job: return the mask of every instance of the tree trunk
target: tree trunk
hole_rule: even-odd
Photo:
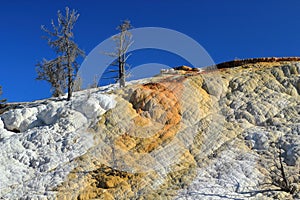
[[[278,157],[279,155],[280,168],[281,174],[284,181],[285,187],[282,189],[286,192],[290,192],[290,187],[288,179],[285,173],[285,172],[284,168],[283,163],[281,155],[282,157],[282,150],[280,145],[279,150],[279,151],[278,155],[279,153]]]
[[[71,59],[70,47],[69,43],[69,39],[67,35],[66,34],[67,41],[66,45],[67,49],[67,62],[68,78],[68,94],[67,101],[70,101],[71,100],[73,87],[72,88],[73,80],[73,73]]]
[[[73,79],[73,73],[71,61],[70,55],[70,51],[69,44],[67,44],[67,60],[68,76],[68,94],[67,101],[70,101],[72,96],[72,91],[73,87],[72,89]]]
[[[72,67],[68,66],[68,94],[67,101],[70,101],[72,96],[72,70],[70,68]]]
[[[124,62],[121,56],[119,58],[119,86],[121,87],[125,87],[125,69]]]
[[[121,87],[125,87],[125,71],[124,62],[121,67],[121,71],[120,84]]]

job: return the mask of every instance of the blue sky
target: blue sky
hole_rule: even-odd
[[[80,17],[75,28],[75,40],[87,54],[99,43],[117,32],[115,28],[122,19],[130,19],[134,27],[162,27],[172,29],[184,33],[199,42],[207,51],[216,63],[231,60],[235,58],[242,58],[276,56],[299,56],[300,52],[300,1],[294,0],[281,1],[275,0],[270,1],[264,0],[175,0],[119,0],[111,1],[103,0],[99,1],[95,0],[51,0],[29,1],[13,0],[3,0],[0,4],[0,45],[1,66],[0,81],[4,92],[3,96],[11,102],[22,101],[29,101],[46,98],[51,96],[49,83],[36,80],[35,64],[44,57],[49,59],[53,58],[53,52],[47,45],[46,41],[40,38],[44,34],[39,27],[43,24],[49,27],[51,19],[56,19],[57,10],[63,10],[66,5],[79,11]],[[174,65],[180,65],[184,63],[179,59],[173,59],[167,55],[157,54],[157,60],[166,60],[167,64]],[[147,52],[138,53],[146,58],[151,57],[151,61],[155,61],[155,53],[150,53],[147,57]]]

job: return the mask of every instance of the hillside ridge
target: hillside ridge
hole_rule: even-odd
[[[109,90],[98,88],[76,92],[73,99],[69,102],[64,99],[47,99],[18,105],[0,115],[0,165],[1,175],[0,198],[9,199],[25,198],[30,199],[133,199],[218,199],[222,198],[237,199],[295,199],[300,198],[300,81],[300,63],[294,60],[288,61],[284,58],[260,58],[243,65],[203,72],[194,71],[166,74],[128,84],[126,87]],[[281,155],[290,186],[290,193],[282,189],[284,184],[274,161]],[[281,154],[276,153],[280,146]]]
[[[218,64],[214,65],[218,68],[216,69],[230,68],[243,65],[249,64],[253,64],[261,62],[285,62],[300,61],[300,57],[260,57],[256,58],[252,58],[240,59],[236,59],[229,61],[222,62]]]

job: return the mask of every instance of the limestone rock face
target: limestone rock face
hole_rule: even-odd
[[[300,165],[300,62],[293,62],[272,60],[272,62],[260,62],[216,70],[197,71],[189,70],[190,73],[167,74],[149,79],[143,83],[131,84],[124,88],[110,92],[114,97],[114,106],[101,111],[101,117],[94,116],[90,109],[96,108],[100,112],[94,101],[88,102],[89,108],[81,107],[80,113],[93,119],[86,131],[94,136],[92,143],[84,154],[73,159],[65,166],[58,166],[51,172],[56,173],[67,168],[69,172],[65,179],[39,196],[56,199],[252,199],[300,199],[300,179],[299,175]],[[278,164],[281,157],[289,186],[289,191],[283,191],[284,184]],[[19,124],[8,123],[14,129]]]
[[[286,199],[299,198],[300,130],[299,62],[261,62],[237,67],[202,73],[197,73],[188,76],[175,74],[169,76],[157,77],[148,83],[129,86],[122,90],[115,92],[118,97],[116,107],[109,111],[104,116],[94,128],[95,139],[99,142],[79,162],[80,169],[75,168],[73,173],[77,174],[83,171],[89,171],[85,176],[75,177],[70,176],[58,189],[60,197],[68,198],[67,193],[71,190],[76,192],[71,194],[79,199],[219,199],[223,198],[254,199]],[[274,160],[279,158],[277,152],[279,145],[282,150],[282,157],[290,184],[294,184],[295,191],[289,193],[281,191],[272,178],[272,173],[276,172]]]

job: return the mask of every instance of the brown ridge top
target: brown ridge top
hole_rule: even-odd
[[[187,66],[183,65],[181,66],[175,67],[172,69],[176,70],[191,71],[191,72],[194,71],[192,72],[196,71],[196,72],[200,70],[198,68],[194,68]]]
[[[263,57],[259,58],[255,58],[243,59],[239,59],[231,61],[229,61],[217,64],[216,66],[218,69],[227,68],[231,68],[237,66],[239,66],[247,64],[252,64],[260,62],[275,62],[292,61],[300,61],[300,57]]]

